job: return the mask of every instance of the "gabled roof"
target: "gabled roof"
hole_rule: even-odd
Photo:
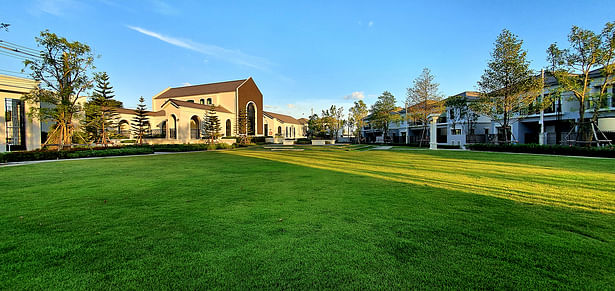
[[[169,99],[163,103],[161,107],[165,107],[165,104],[169,103],[175,106],[176,107],[185,107],[199,109],[205,110],[209,110],[210,106],[210,105],[201,104],[192,102],[184,101],[173,99]],[[215,105],[215,109],[217,112],[232,113],[232,112],[223,107],[219,105]]]
[[[132,109],[124,108],[115,108],[115,110],[117,113],[124,114],[136,114],[136,110]],[[146,115],[149,116],[163,116],[165,115],[165,111],[163,110],[159,110],[161,111],[147,111]]]
[[[298,120],[290,116],[276,113],[268,112],[264,111],[263,113],[268,117],[277,119],[283,122],[284,123],[303,124]]]
[[[298,119],[297,119],[300,123],[304,125],[308,123],[309,120],[305,118],[300,118]]]
[[[244,83],[247,79],[243,79],[241,80],[229,81],[197,85],[188,86],[171,88],[165,91],[161,94],[154,99],[165,99],[175,97],[179,97],[211,94],[225,92],[234,92],[240,85]]]

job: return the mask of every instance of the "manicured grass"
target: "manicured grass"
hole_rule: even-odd
[[[263,148],[94,160],[68,161],[0,168],[0,289],[198,289],[298,288],[302,289],[479,288],[550,289],[554,288],[609,289],[615,285],[615,170],[613,160],[450,151],[406,150],[394,151],[362,151],[360,147],[305,147],[303,151],[270,151]]]

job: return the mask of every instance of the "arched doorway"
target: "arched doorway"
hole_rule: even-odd
[[[255,106],[253,102],[250,102],[247,106],[247,119],[248,135],[255,135],[256,131],[256,125],[257,127],[256,120],[256,110]]]
[[[280,136],[282,135],[282,130],[281,126],[278,126],[277,134]]]
[[[264,134],[265,136],[269,136],[268,128],[268,124],[266,122],[264,125]]]
[[[121,120],[118,125],[118,134],[123,137],[128,138],[130,138],[130,126],[127,120]]]
[[[232,120],[228,119],[226,121],[226,127],[225,136],[232,136],[232,132],[231,121]]]
[[[198,117],[195,115],[191,117],[190,122],[190,138],[193,139],[199,139],[200,137],[200,130],[199,126],[200,122]]]
[[[173,114],[171,114],[171,119],[169,131],[169,138],[172,139],[177,139],[177,119],[175,115]]]

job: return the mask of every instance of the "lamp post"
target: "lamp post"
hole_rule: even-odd
[[[430,129],[430,150],[437,150],[437,119],[439,118],[439,114],[430,114],[428,117],[429,120],[431,120]]]

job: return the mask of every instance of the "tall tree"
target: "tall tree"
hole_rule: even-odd
[[[367,105],[362,100],[354,101],[354,106],[349,109],[349,116],[348,121],[350,125],[354,128],[354,133],[358,143],[361,143],[361,130],[365,124],[365,118],[367,117],[368,113]]]
[[[406,111],[407,109],[406,120],[413,120],[413,121],[422,123],[422,130],[420,144],[426,138],[427,128],[429,122],[428,117],[433,114],[441,114],[444,109],[442,99],[443,99],[442,95],[439,91],[439,84],[434,81],[435,77],[433,76],[428,68],[424,68],[420,76],[413,81],[413,87],[407,88]]]
[[[122,107],[122,102],[118,101],[114,99],[113,88],[110,84],[109,77],[106,72],[95,74],[96,84],[91,98],[85,105],[84,111],[85,111],[84,127],[89,137],[93,140],[106,146],[110,141],[110,129],[114,127],[118,117],[116,109]]]
[[[51,142],[59,144],[59,150],[66,145],[72,145],[72,139],[75,129],[73,123],[74,118],[82,111],[81,107],[77,102],[81,94],[85,92],[92,87],[91,75],[90,70],[94,68],[93,63],[94,59],[89,46],[76,41],[72,42],[46,30],[40,33],[40,37],[36,37],[36,41],[41,50],[40,58],[24,61],[26,67],[30,69],[30,74],[33,79],[41,82],[40,87],[24,97],[26,101],[34,103],[46,103],[53,106],[47,107],[35,106],[31,108],[30,115],[42,121],[54,121],[55,125],[45,144]]]
[[[308,137],[312,139],[317,138],[326,138],[328,133],[327,132],[326,120],[320,117],[316,114],[312,114],[309,118],[308,123],[308,131],[307,133]]]
[[[145,99],[141,95],[139,102],[135,111],[135,117],[133,117],[131,125],[133,134],[136,138],[136,143],[142,146],[144,136],[147,132],[149,128],[149,120],[146,109]]]
[[[522,47],[523,41],[516,35],[504,29],[495,41],[494,46],[488,66],[478,83],[480,96],[473,109],[488,116],[500,124],[501,132],[506,143],[510,142],[512,134],[511,129],[511,119],[520,117],[527,112],[529,105],[535,102],[542,87],[542,79],[535,76],[534,72],[529,68],[530,62],[526,59],[527,53]]]
[[[387,141],[389,125],[392,122],[397,122],[401,121],[401,116],[395,113],[396,109],[396,100],[394,96],[388,91],[384,91],[381,96],[379,96],[377,101],[372,105],[371,109],[371,113],[370,122],[374,128],[379,129],[383,131],[383,141],[386,142]]]
[[[329,134],[337,140],[338,139],[339,131],[342,127],[344,123],[343,118],[343,107],[338,108],[334,105],[330,105],[332,106],[328,109],[322,111],[322,117],[323,121],[326,125],[327,129],[329,130]]]
[[[449,118],[452,124],[451,125],[453,129],[456,129],[458,124],[462,127],[466,135],[474,135],[474,131],[476,124],[476,122],[479,116],[475,112],[471,110],[471,103],[475,101],[469,100],[468,101],[468,97],[457,95],[459,96],[452,96],[446,99],[444,103],[446,108],[449,108]]]
[[[599,109],[604,106],[609,95],[607,90],[612,84],[615,67],[613,63],[615,58],[615,23],[607,22],[599,35],[592,31],[573,26],[568,36],[569,48],[560,50],[555,42],[547,49],[548,61],[551,65],[551,70],[559,85],[559,92],[567,91],[572,92],[573,99],[577,101],[579,117],[577,124],[577,141],[590,142],[593,138],[591,125],[597,121],[599,114]],[[599,69],[603,77],[598,83],[598,91],[592,90],[593,88],[591,72]],[[592,110],[592,118],[588,121],[585,116],[585,110]]]
[[[204,117],[203,124],[203,135],[207,137],[209,141],[210,146],[213,146],[218,138],[221,136],[221,124],[216,111],[216,106],[212,104],[207,111]]]

